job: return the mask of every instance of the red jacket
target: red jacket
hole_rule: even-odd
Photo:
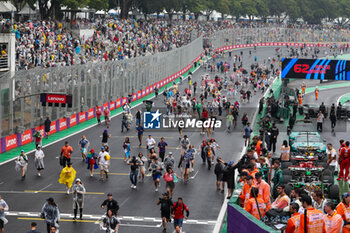
[[[188,218],[189,214],[189,210],[188,208],[184,203],[180,204],[177,202],[176,201],[173,205],[172,210],[174,215],[174,219],[180,219],[184,218],[184,211],[186,211],[186,215]]]
[[[341,160],[341,161],[350,157],[350,148],[346,146],[344,148],[343,146],[340,150],[339,160]]]

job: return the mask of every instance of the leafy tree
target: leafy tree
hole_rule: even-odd
[[[280,21],[280,17],[286,10],[286,4],[291,0],[267,0],[267,6],[269,10],[271,16],[275,16],[279,19],[277,20]]]
[[[288,0],[286,3],[286,13],[289,17],[289,19],[291,23],[295,23],[297,19],[301,17],[301,10],[299,6],[296,1],[297,0]]]
[[[257,17],[258,16],[262,17],[263,19],[267,19],[266,18],[269,14],[269,9],[265,1],[263,0],[256,0],[256,6],[258,13]]]
[[[251,21],[255,15],[256,17],[258,14],[258,12],[256,6],[256,2],[253,0],[240,0],[240,3],[242,7],[241,15],[244,16],[248,16]]]
[[[216,5],[215,10],[216,10],[222,14],[222,18],[224,18],[224,14],[229,14],[230,12],[230,4],[229,0],[217,0],[216,3]]]
[[[107,0],[89,0],[88,4],[89,8],[91,8],[97,10],[107,10],[109,7],[109,1]]]

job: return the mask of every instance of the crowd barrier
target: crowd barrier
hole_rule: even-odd
[[[96,106],[85,111],[73,114],[69,117],[65,117],[51,122],[51,125],[49,135],[56,133],[75,126],[88,120],[92,119],[96,117]],[[33,142],[34,138],[33,135],[37,129],[44,136],[44,124],[39,126],[26,130],[22,133],[18,134],[13,134],[9,136],[1,138],[0,143],[1,153],[3,153],[10,150],[27,144]],[[174,74],[159,81],[151,85],[132,94],[131,102],[139,100],[153,93],[156,86],[159,89],[163,87],[177,79],[182,76],[192,68],[194,64],[199,64],[199,61],[204,57],[204,51],[192,61],[192,62],[182,69]],[[109,102],[105,103],[98,107],[107,108],[111,111],[116,110],[122,107],[127,101],[128,97],[122,97]]]
[[[30,143],[34,140],[33,135],[36,130],[40,130],[43,135],[44,126],[42,125],[28,129],[26,129],[22,134],[13,134],[9,136],[1,138],[0,143],[1,153],[3,153],[17,147]],[[69,117],[56,120],[51,123],[51,128],[49,135],[72,127],[80,123],[93,118],[96,117],[96,107],[92,107],[86,111],[74,114]],[[219,48],[214,51],[217,53],[226,52],[232,50],[259,47],[283,47],[287,46],[300,47],[304,46],[313,47],[328,47],[332,45],[328,44],[320,43],[315,43],[273,42],[267,42],[265,43],[259,43],[235,45],[230,45]],[[132,101],[136,101],[152,93],[153,93],[155,87],[160,88],[166,85],[181,76],[189,70],[195,62],[199,62],[204,53],[202,53],[192,61],[192,62],[182,69],[174,74],[145,88],[132,93]],[[113,101],[107,102],[102,105],[103,108],[108,107],[110,111],[112,111],[121,107],[126,103],[128,97],[122,97]]]

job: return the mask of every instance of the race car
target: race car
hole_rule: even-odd
[[[339,104],[336,109],[336,115],[337,119],[346,119],[350,118],[350,101],[346,101],[345,103],[341,104],[339,102]]]
[[[320,161],[327,162],[328,159],[327,154],[326,152],[320,152],[309,150],[301,150],[297,152],[291,152],[290,155],[290,161],[294,164],[296,164],[302,161]]]
[[[333,171],[329,169],[324,166],[324,162],[309,161],[305,162],[301,162],[296,165],[286,166],[290,164],[283,163],[283,182],[286,187],[286,193],[290,193],[292,189],[301,187],[310,192],[314,192],[318,190],[322,191],[328,199],[331,199],[338,203],[339,199],[339,186],[336,184],[334,184],[334,175]]]
[[[306,116],[307,115],[312,118],[317,118],[317,116],[320,110],[320,105],[318,104],[304,104],[303,107],[303,112]],[[326,119],[328,115],[328,110],[326,106],[325,109],[325,110],[323,114]]]
[[[289,141],[291,149],[291,151],[309,150],[312,151],[322,152],[326,151],[326,146],[323,141],[319,133],[317,132],[292,132],[289,137]]]
[[[289,142],[291,149],[291,151],[304,151],[306,150],[320,152],[325,152],[326,150],[326,146],[323,141],[320,135],[317,131],[313,125],[311,121],[301,120],[303,121],[297,121],[293,127],[293,128],[289,135]]]

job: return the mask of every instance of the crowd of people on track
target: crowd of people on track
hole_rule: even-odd
[[[179,83],[175,82],[160,95],[155,98],[162,100],[166,110],[164,114],[184,120],[190,115],[202,121],[214,118],[224,123],[227,127],[227,133],[230,133],[236,129],[243,132],[244,137],[248,144],[252,131],[249,120],[250,114],[241,111],[242,106],[250,102],[254,95],[260,96],[265,91],[272,81],[272,76],[277,75],[278,71],[276,58],[260,63],[250,54],[249,58],[253,60],[252,65],[247,67],[243,66],[243,52],[236,54],[219,54],[211,61],[207,61],[204,65],[206,73],[198,80],[194,79],[191,72],[186,81],[182,76]],[[191,138],[186,135],[184,127],[178,127],[180,155],[173,155],[172,151],[168,151],[168,141],[163,137],[158,141],[149,134],[144,140],[143,115],[141,109],[137,109],[134,118],[140,149],[144,143],[146,147],[145,153],[141,152],[136,155],[132,150],[130,137],[126,137],[122,146],[123,158],[126,166],[130,168],[131,189],[138,190],[137,184],[144,181],[149,176],[153,181],[156,193],[160,189],[161,183],[165,182],[165,191],[156,204],[160,205],[163,229],[166,233],[167,225],[173,218],[174,226],[174,232],[182,232],[183,220],[189,217],[190,207],[180,196],[175,202],[174,195],[179,196],[175,190],[178,182],[191,184],[191,175],[195,173],[196,155],[200,155],[200,160],[206,165],[208,170],[214,173],[217,177],[215,186],[217,190],[223,192],[227,187],[228,193],[227,199],[232,196],[234,187],[234,170],[237,166],[231,161],[224,161],[221,156],[220,145],[214,138],[215,127],[202,127],[201,132],[204,138],[199,146],[191,143]],[[98,123],[101,124],[101,114],[105,116],[105,128],[102,135],[100,151],[90,147],[90,140],[84,134],[78,143],[82,161],[86,162],[90,177],[95,175],[95,170],[100,172],[100,181],[108,180],[109,171],[112,166],[110,149],[111,137],[109,126],[110,113],[108,109],[99,109]],[[76,177],[78,172],[72,167],[71,156],[74,150],[67,140],[61,150],[60,163],[63,168],[58,182],[65,185],[67,195],[73,194],[74,220],[78,219],[78,212],[83,220],[83,209],[86,190],[81,180]],[[41,147],[43,136],[38,130],[34,135],[36,144],[35,159],[36,174],[41,177],[44,166],[45,153]],[[107,211],[106,215],[102,221],[101,228],[109,230],[114,229],[118,226],[117,211]],[[58,206],[49,198],[43,209],[43,215],[47,222],[48,232],[53,227],[58,228],[59,217],[47,221],[45,213],[45,208],[55,209],[59,216]],[[27,157],[23,151],[16,161],[17,170],[21,170],[21,180],[25,180],[26,169],[28,165]],[[123,116],[131,114],[131,105],[127,102],[123,107]],[[131,125],[128,129],[133,129]]]
[[[147,148],[136,155],[132,149],[130,137],[126,137],[121,147],[124,161],[130,172],[131,189],[138,190],[137,185],[149,177],[153,180],[155,192],[159,191],[162,183],[165,183],[164,193],[154,204],[160,206],[163,232],[167,232],[167,224],[173,221],[175,233],[182,233],[183,221],[190,216],[190,204],[174,191],[178,183],[191,184],[191,176],[195,171],[196,155],[200,155],[200,160],[216,177],[215,189],[223,194],[227,188],[227,198],[231,199],[235,185],[235,170],[239,170],[242,189],[240,197],[242,207],[258,219],[287,211],[293,215],[288,221],[286,232],[302,232],[303,226],[314,227],[319,232],[329,232],[340,227],[347,230],[347,225],[342,226],[343,220],[349,220],[347,214],[350,210],[350,193],[344,193],[342,202],[337,206],[324,200],[322,193],[316,192],[310,197],[301,189],[296,189],[286,195],[280,160],[272,160],[279,132],[272,120],[279,105],[272,90],[268,94],[269,98],[262,97],[275,77],[279,75],[279,64],[282,50],[276,49],[275,57],[262,60],[254,55],[256,48],[249,51],[231,52],[216,54],[211,61],[204,61],[205,74],[197,81],[190,72],[187,79],[181,78],[159,96],[166,110],[164,114],[184,121],[189,114],[204,122],[209,119],[215,119],[225,123],[228,135],[236,129],[243,134],[244,142],[249,148],[238,163],[224,160],[220,150],[220,142],[215,139],[215,127],[201,127],[201,134],[204,138],[199,145],[193,144],[184,127],[178,125],[180,153],[176,156],[169,149],[165,135],[158,141],[150,134],[144,139],[143,117],[142,110],[138,109],[135,115],[131,116],[131,106],[129,102],[123,106],[122,129],[130,130],[135,128],[140,149],[144,143]],[[165,51],[182,46],[190,41],[192,29],[211,32],[227,26],[214,23],[203,24],[195,22],[185,25],[180,23],[169,25],[162,21],[146,22],[110,19],[99,22],[92,38],[76,39],[59,23],[47,21],[19,23],[13,26],[16,36],[16,55],[19,69],[38,67],[66,66],[90,61],[117,60]],[[108,180],[112,157],[110,149],[111,135],[109,127],[110,113],[108,109],[99,108],[97,120],[101,125],[101,116],[104,115],[106,127],[101,136],[101,148],[91,148],[90,140],[83,134],[78,143],[82,161],[86,163],[89,176],[93,177],[98,170],[101,182]],[[62,168],[58,182],[64,185],[66,194],[72,195],[73,209],[73,220],[82,219],[86,192],[84,184],[73,167],[71,160],[73,149],[67,140],[60,152],[59,160]],[[101,221],[101,228],[107,232],[117,232],[120,222],[118,218],[119,205],[110,192],[107,199],[100,205],[106,212]],[[259,114],[266,103],[269,107],[270,117],[266,117],[262,123],[263,129],[258,136],[252,134],[250,113],[245,111],[243,106],[250,103],[252,98],[259,98]],[[60,211],[53,198],[48,198],[41,211],[41,217],[45,219],[48,233],[58,232],[60,217]],[[335,55],[347,50],[348,46],[323,49],[303,47],[297,48],[287,48],[287,52],[296,57],[318,56],[319,52]],[[39,130],[33,134],[35,142],[35,167],[37,176],[43,175],[45,155],[42,145],[42,140],[45,136]],[[16,168],[21,174],[21,180],[25,181],[29,161],[27,156],[23,150],[16,160]],[[8,211],[9,207],[0,195],[0,227],[3,231],[6,220],[4,211]],[[281,149],[281,158],[289,158],[290,148],[287,142],[283,142]],[[345,142],[340,154],[343,158],[347,158],[349,142]],[[134,126],[129,125],[128,117],[136,118]],[[242,59],[248,57],[252,62],[247,66]],[[306,208],[308,220],[306,225],[303,215]],[[334,150],[330,147],[330,156],[334,159]],[[38,226],[34,222],[31,226],[35,231]],[[302,29],[312,34],[310,27]],[[275,171],[272,177],[271,169]],[[269,188],[272,181],[273,187]]]

